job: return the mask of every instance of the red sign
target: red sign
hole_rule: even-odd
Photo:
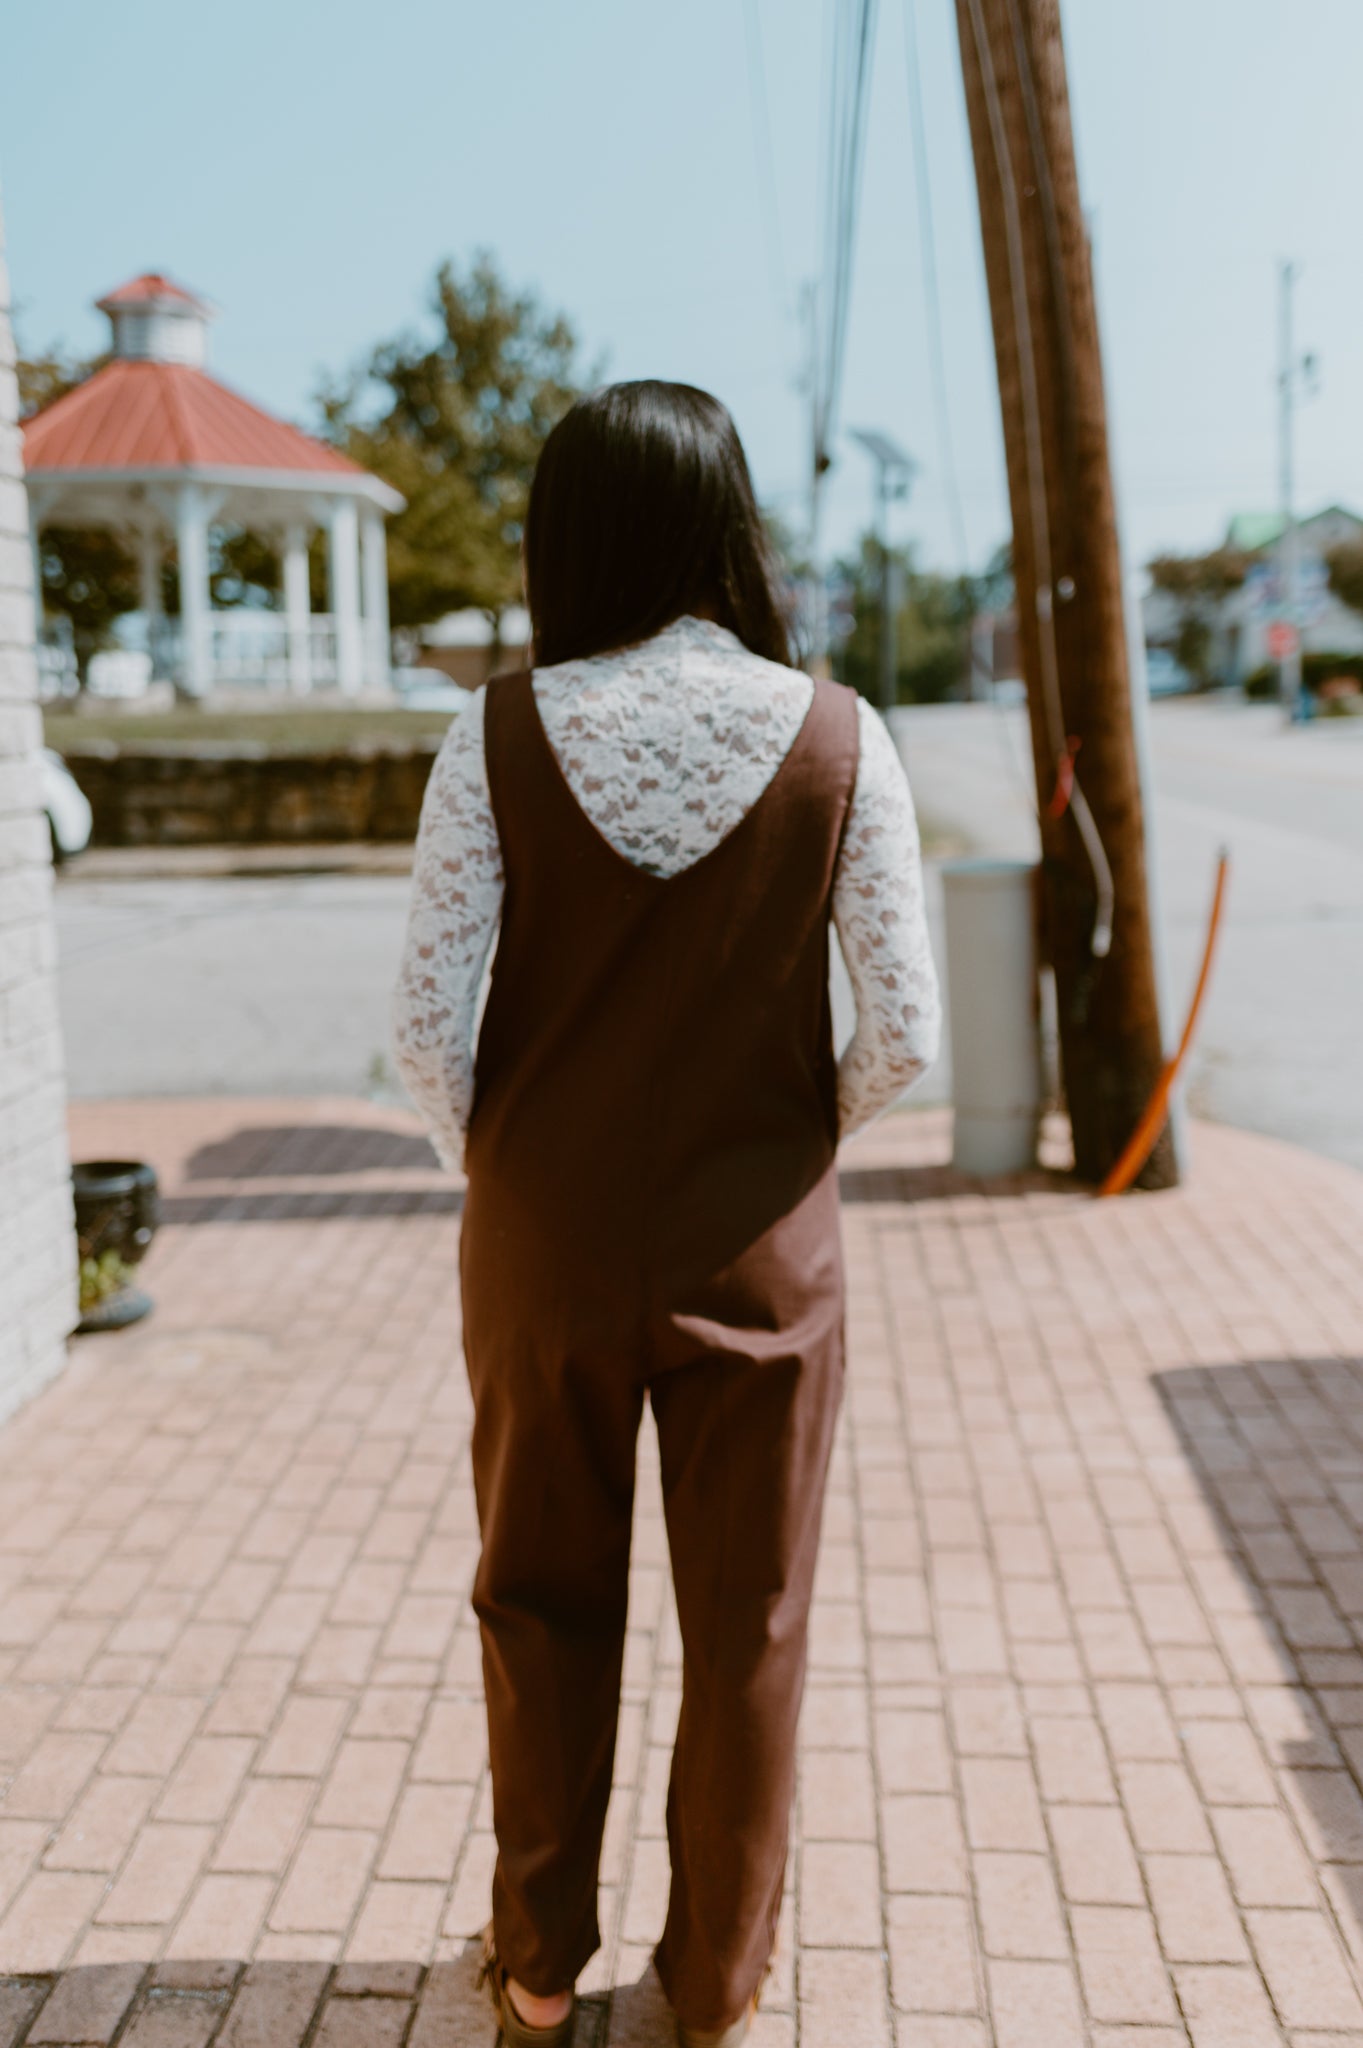
[[[1286,620],[1275,620],[1269,625],[1266,635],[1267,651],[1271,659],[1278,661],[1289,659],[1298,649],[1298,635],[1296,627]]]

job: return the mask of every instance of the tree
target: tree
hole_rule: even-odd
[[[521,597],[520,544],[533,470],[544,440],[579,392],[576,336],[564,316],[547,312],[532,293],[515,293],[504,283],[490,254],[482,253],[464,275],[447,261],[437,271],[430,302],[434,333],[405,333],[376,348],[366,364],[345,383],[323,389],[320,399],[327,434],[346,454],[393,485],[407,500],[406,509],[388,523],[388,555],[391,618],[395,627],[416,627],[467,606],[498,615]]]
[[[20,356],[17,363],[17,374],[21,420],[29,419],[83,382],[108,360],[107,354],[88,359],[68,357],[54,350],[37,356]]]
[[[109,642],[116,617],[137,607],[139,596],[137,566],[131,554],[115,534],[106,528],[44,525],[39,552],[43,607],[48,614],[69,618],[79,672],[83,681],[91,655]],[[53,352],[20,358],[17,365],[21,419],[31,418],[74,388],[104,364],[106,356],[83,360]]]
[[[1215,680],[1215,618],[1225,598],[1243,585],[1253,558],[1244,551],[1225,546],[1201,555],[1182,556],[1171,554],[1156,557],[1147,564],[1153,587],[1170,596],[1177,609],[1177,624],[1173,650],[1176,658],[1201,689],[1209,688]]]
[[[1341,601],[1355,611],[1363,612],[1363,542],[1348,542],[1335,547],[1325,556],[1329,588]]]
[[[1244,583],[1252,558],[1247,552],[1224,546],[1201,555],[1182,556],[1171,554],[1154,557],[1147,565],[1153,586],[1184,602],[1218,604]]]
[[[917,569],[911,548],[890,551],[901,597],[896,614],[896,699],[901,702],[940,702],[960,694],[968,669],[971,623],[977,607],[976,587],[969,577],[952,577]],[[849,588],[854,622],[839,661],[842,678],[876,702],[881,622],[881,562],[879,542],[870,534],[863,537],[858,555],[838,566]]]

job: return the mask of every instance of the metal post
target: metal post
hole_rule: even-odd
[[[1279,696],[1288,720],[1298,719],[1302,709],[1302,671],[1300,611],[1298,598],[1297,541],[1294,506],[1294,412],[1299,368],[1293,352],[1293,290],[1299,270],[1286,260],[1280,266],[1279,460],[1280,478],[1280,506],[1283,523],[1278,552],[1279,616],[1288,629],[1279,658]]]
[[[877,470],[877,512],[881,578],[881,618],[879,676],[879,704],[882,711],[888,710],[896,702],[896,633],[894,580],[890,555],[888,470],[882,462]]]
[[[890,549],[889,508],[891,501],[906,498],[915,466],[911,458],[886,434],[871,430],[851,430],[851,437],[869,454],[875,467],[874,530],[880,570],[880,627],[877,672],[877,700],[882,711],[892,708],[897,699],[897,667],[896,624],[898,580]]]

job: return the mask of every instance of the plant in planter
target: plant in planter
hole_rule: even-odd
[[[97,1161],[78,1163],[72,1171],[80,1267],[80,1332],[119,1328],[145,1317],[154,1305],[149,1296],[134,1285],[135,1270],[151,1243],[159,1223],[158,1182],[153,1168],[142,1161]]]

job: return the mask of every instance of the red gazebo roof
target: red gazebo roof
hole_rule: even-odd
[[[176,284],[163,273],[148,272],[131,279],[96,301],[97,309],[108,312],[150,303],[173,303],[202,312],[210,311],[207,303],[195,294]]]
[[[334,449],[266,413],[200,369],[177,363],[117,358],[27,422],[24,428],[24,463],[27,473],[209,469],[233,469],[323,475],[367,476],[367,472]],[[143,285],[164,285],[158,276],[135,279],[120,295],[138,293]]]

